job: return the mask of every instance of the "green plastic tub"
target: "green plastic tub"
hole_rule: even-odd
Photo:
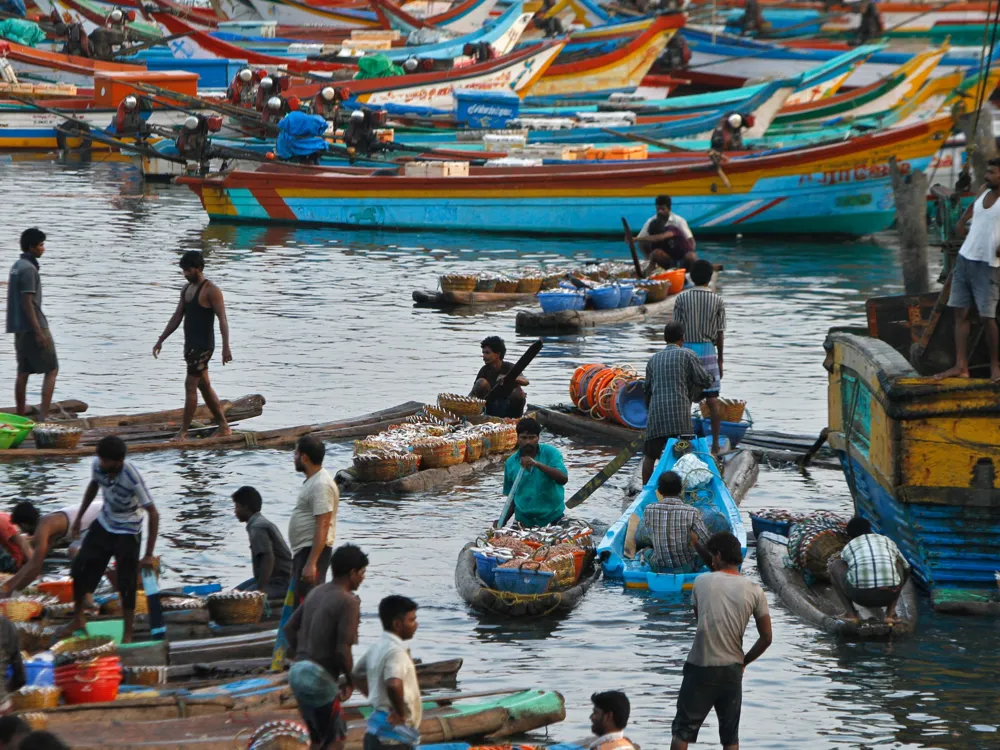
[[[27,418],[7,413],[0,413],[0,425],[7,425],[10,429],[0,429],[0,449],[16,448],[27,438],[35,426],[34,422]],[[7,432],[12,432],[13,436],[8,444]]]

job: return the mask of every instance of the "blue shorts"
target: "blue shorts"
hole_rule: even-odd
[[[994,268],[984,261],[973,261],[959,254],[952,278],[952,285],[947,307],[958,308],[971,308],[974,302],[980,318],[995,319],[997,307],[1000,302],[1000,267]]]

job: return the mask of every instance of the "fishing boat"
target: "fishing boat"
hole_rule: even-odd
[[[371,176],[358,180],[335,176],[276,174],[265,165],[255,171],[177,179],[197,193],[212,220],[323,224],[372,228],[458,230],[574,235],[619,235],[622,215],[635,227],[648,217],[652,200],[658,194],[671,193],[677,212],[686,217],[692,229],[703,234],[767,233],[859,236],[887,228],[896,220],[888,161],[894,155],[905,170],[924,168],[953,128],[953,117],[949,115],[832,143],[736,159],[721,166],[706,158],[704,162],[670,167],[637,162],[603,165],[470,168],[468,177]]]
[[[340,470],[336,475],[337,484],[343,492],[356,492],[406,494],[421,492],[438,487],[451,485],[474,476],[491,472],[499,468],[507,458],[507,454],[492,454],[472,461],[445,467],[422,469],[414,473],[386,481],[362,481],[353,467]]]
[[[637,497],[626,509],[620,518],[608,530],[596,549],[606,579],[623,582],[625,588],[632,590],[647,590],[656,595],[673,595],[692,589],[695,578],[709,570],[705,567],[696,572],[673,573],[668,571],[656,571],[640,557],[627,558],[624,554],[630,519],[637,514],[641,518],[644,508],[657,502],[656,488],[659,477],[665,472],[672,470],[680,456],[674,456],[674,447],[679,441],[671,437],[651,477]],[[704,489],[685,490],[685,501],[699,502],[713,509],[715,513],[727,523],[729,531],[738,539],[745,554],[747,534],[740,516],[738,504],[711,456],[711,444],[707,438],[692,438],[690,442],[689,451],[704,459],[712,478]]]
[[[807,583],[801,571],[786,566],[783,561],[788,552],[788,538],[770,531],[759,536],[756,541],[757,568],[765,585],[774,590],[785,605],[797,615],[825,632],[852,640],[865,640],[907,636],[914,632],[918,618],[918,601],[916,587],[912,579],[907,580],[895,609],[896,622],[887,625],[881,616],[882,609],[873,610],[858,606],[859,619],[852,619],[832,584],[820,581]]]
[[[912,566],[916,581],[929,591],[932,605],[937,611],[978,614],[1000,613],[995,571],[1000,570],[1000,515],[995,467],[1000,459],[1000,443],[994,427],[1000,406],[996,390],[989,380],[985,346],[979,338],[971,353],[974,378],[934,380],[923,375],[943,371],[954,362],[952,312],[945,306],[950,284],[942,292],[908,297],[876,298],[868,302],[868,333],[831,331],[826,340],[830,445],[839,457],[858,514],[868,519],[876,531],[891,538]]]
[[[442,13],[424,18],[419,17],[390,0],[373,0],[374,10],[380,21],[388,28],[399,30],[404,34],[409,34],[418,29],[437,29],[456,34],[466,34],[479,30],[488,19],[497,0],[467,0],[461,2]]]

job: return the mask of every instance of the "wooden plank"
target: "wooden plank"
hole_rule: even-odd
[[[64,419],[68,417],[74,417],[78,414],[85,411],[89,408],[87,403],[79,400],[71,399],[57,401],[50,403],[49,417],[53,419]],[[34,405],[26,405],[26,417],[32,419],[36,419],[39,413],[40,408],[40,404]],[[0,413],[17,414],[16,406],[0,408]]]

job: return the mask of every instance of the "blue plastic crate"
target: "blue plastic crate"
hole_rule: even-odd
[[[490,588],[495,588],[495,568],[502,562],[494,556],[488,555],[474,550],[473,552],[476,563],[477,576]]]
[[[545,593],[554,578],[554,573],[548,571],[526,570],[520,570],[516,568],[496,568],[495,573],[495,586],[497,590],[528,595]]]
[[[792,523],[788,521],[780,521],[761,518],[754,515],[750,514],[751,523],[754,535],[758,538],[765,532],[771,532],[777,534],[788,537]]]
[[[456,101],[456,118],[459,124],[465,127],[476,129],[502,129],[506,127],[509,120],[515,119],[519,116],[520,98],[511,91],[482,91],[467,89],[456,89],[453,94]]]
[[[537,297],[544,313],[548,313],[557,312],[565,310],[582,310],[585,305],[585,296],[581,293],[549,292],[540,292]]]

